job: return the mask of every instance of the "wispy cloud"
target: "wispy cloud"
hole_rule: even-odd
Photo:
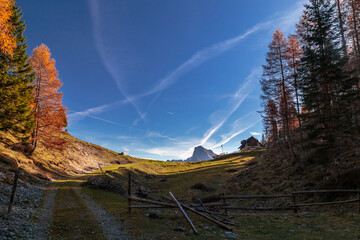
[[[227,143],[234,138],[255,126],[258,123],[262,121],[256,111],[253,111],[238,119],[231,124],[231,130],[225,134],[221,135],[222,140],[218,142],[210,148],[216,148]]]
[[[176,141],[176,139],[162,134],[154,131],[147,131],[145,135],[145,137],[152,138],[164,138],[172,141]]]
[[[109,104],[103,104],[103,105],[87,109],[83,111],[73,112],[75,111],[70,111],[70,114],[68,114],[68,120],[70,124],[73,124],[82,119],[86,117],[90,117],[95,118],[99,120],[107,122],[111,122],[104,119],[101,119],[92,115],[97,114],[105,111],[111,108],[115,103],[111,103]]]
[[[262,134],[258,132],[250,132],[250,134],[256,136],[260,136]]]

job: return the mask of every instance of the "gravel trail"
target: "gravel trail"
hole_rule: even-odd
[[[90,197],[85,193],[80,190],[82,189],[76,188],[73,189],[76,194],[83,199],[87,206],[91,211],[97,219],[108,239],[113,240],[117,240],[121,239],[123,240],[127,239],[131,239],[125,232],[122,227],[120,223],[111,215],[108,213],[98,204]]]
[[[54,184],[52,184],[46,188],[46,192],[44,197],[43,204],[41,208],[38,212],[38,218],[37,220],[38,228],[34,235],[34,239],[45,240],[45,239],[49,239],[50,233],[49,235],[49,231],[52,221],[53,209],[57,192],[58,190],[57,186]]]

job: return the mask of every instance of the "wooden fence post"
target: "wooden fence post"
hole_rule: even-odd
[[[106,175],[105,174],[100,164],[98,163],[100,162],[97,162],[100,170],[101,170],[102,175]]]
[[[297,213],[298,212],[298,208],[296,207],[297,203],[296,199],[296,195],[292,193],[292,197],[294,208],[294,213]]]
[[[19,177],[20,171],[21,170],[17,170],[15,173],[14,178],[12,191],[9,204],[8,210],[7,214],[10,215],[14,201],[17,185]]]
[[[226,193],[222,193],[222,196],[223,204],[226,205],[226,199],[224,198],[225,194]],[[224,206],[224,211],[227,216],[228,214],[228,212],[226,208]]]
[[[357,193],[358,205],[358,212],[360,215],[360,190],[359,188]]]
[[[130,198],[132,195],[132,175],[131,171],[129,171],[128,176],[128,212],[131,213],[131,198]]]

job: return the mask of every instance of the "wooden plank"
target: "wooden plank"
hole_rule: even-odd
[[[171,197],[178,207],[184,216],[187,221],[190,225],[195,233],[198,234],[198,232],[190,219],[187,215],[185,211],[183,209],[181,205],[176,199],[174,195],[170,192],[169,193],[170,197]]]
[[[354,203],[360,201],[357,199],[353,199],[351,200],[340,201],[334,202],[329,202],[313,203],[299,204],[292,206],[289,207],[297,207],[314,206],[331,205],[337,205],[341,204]]]
[[[337,189],[335,190],[316,190],[300,191],[295,191],[291,193],[294,194],[300,194],[317,193],[359,193],[360,191],[360,190],[356,190],[342,189]]]
[[[10,215],[14,201],[16,191],[17,187],[17,185],[20,173],[20,170],[17,170],[14,175],[13,186],[10,199],[9,206],[8,205],[8,210],[7,214]]]
[[[244,199],[261,198],[289,198],[293,196],[290,194],[285,194],[283,195],[225,195],[220,197],[223,199]]]

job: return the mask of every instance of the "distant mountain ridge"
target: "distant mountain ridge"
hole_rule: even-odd
[[[204,161],[212,159],[216,156],[218,156],[212,150],[208,149],[205,148],[201,146],[198,146],[194,148],[193,156],[188,158],[184,161],[187,162]]]

